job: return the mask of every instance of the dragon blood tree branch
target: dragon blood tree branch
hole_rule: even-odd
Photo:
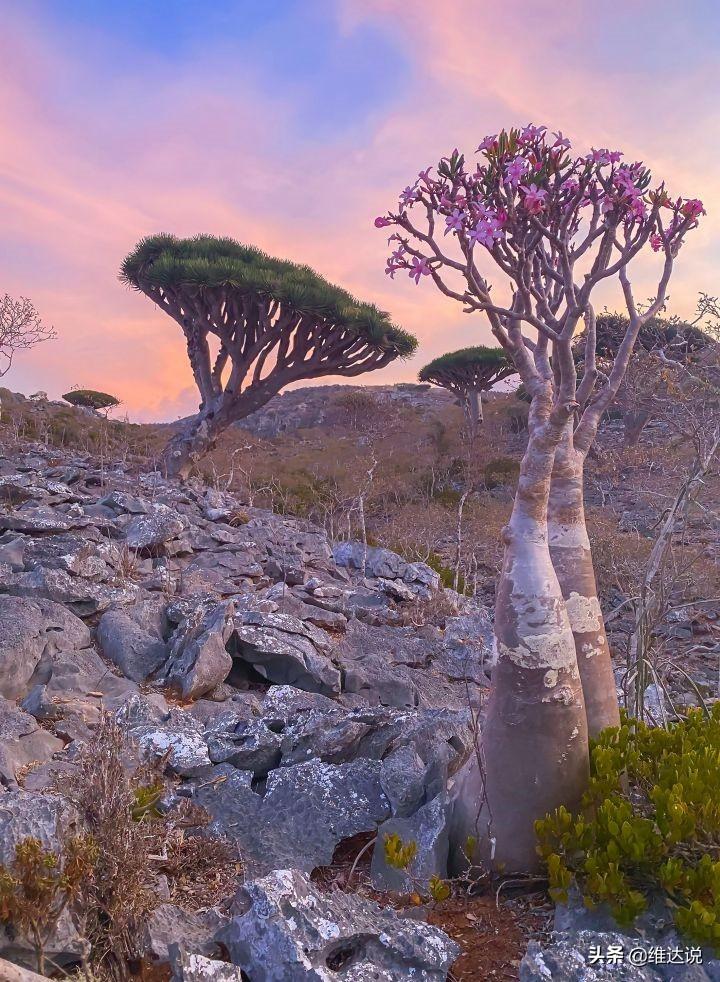
[[[122,264],[120,279],[147,296],[179,324],[186,339],[188,356],[201,399],[199,412],[170,440],[163,457],[167,473],[187,477],[194,463],[214,446],[217,436],[227,427],[263,406],[288,383],[328,375],[355,376],[384,367],[396,358],[409,357],[418,345],[415,338],[390,322],[389,315],[370,304],[360,302],[307,267],[277,259],[230,239],[205,236],[184,239],[158,234],[142,240]]]
[[[484,138],[474,166],[457,149],[417,177],[401,194],[396,208],[374,220],[377,228],[391,228],[387,275],[405,272],[418,284],[426,278],[469,313],[486,313],[493,333],[530,394],[529,438],[511,518],[504,532],[505,558],[497,593],[495,629],[498,656],[483,741],[486,774],[475,760],[469,763],[456,795],[453,843],[456,865],[462,865],[462,847],[468,832],[484,841],[485,857],[503,863],[506,870],[531,870],[537,866],[533,822],[549,810],[580,801],[588,772],[588,703],[592,731],[603,712],[616,719],[617,702],[596,592],[582,506],[582,461],[599,419],[621,382],[639,328],[627,274],[628,267],[647,246],[666,255],[653,312],[661,309],[675,255],[705,210],[697,199],[671,199],[641,162],[625,163],[620,152],[599,149],[575,156],[567,137],[529,124]],[[619,282],[632,324],[599,390],[594,355],[586,351],[586,374],[578,386],[573,340],[581,317],[588,315],[595,286],[613,277]],[[578,410],[584,413],[576,433],[572,425]],[[578,657],[593,668],[579,672]]]
[[[471,436],[475,437],[479,425],[482,421],[482,391],[488,391],[498,382],[518,372],[518,371],[502,349],[483,346],[477,346],[445,354],[435,359],[420,370],[418,377],[421,382],[429,382],[452,392],[461,402],[469,427]]]

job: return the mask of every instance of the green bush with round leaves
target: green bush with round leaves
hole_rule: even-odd
[[[563,807],[536,823],[539,850],[547,865],[551,894],[557,902],[567,902],[569,888],[576,884],[588,907],[605,902],[619,923],[629,925],[647,908],[650,898],[662,894],[673,911],[676,928],[695,942],[720,948],[720,704],[713,707],[709,716],[697,709],[667,729],[653,728],[624,714],[620,727],[606,729],[591,746],[591,779],[580,814],[573,814]]]

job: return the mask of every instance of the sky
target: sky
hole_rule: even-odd
[[[225,234],[284,258],[305,263],[362,299],[374,302],[420,339],[418,355],[362,378],[369,385],[413,380],[422,364],[447,351],[491,340],[483,315],[466,315],[424,278],[417,287],[405,274],[392,281],[384,275],[387,231],[373,228],[374,217],[395,206],[398,193],[423,169],[457,146],[470,157],[484,135],[532,121],[568,134],[579,151],[608,146],[647,163],[675,195],[702,198],[709,214],[681,251],[670,290],[670,311],[687,317],[701,292],[720,293],[720,4],[713,0],[504,0],[211,0],[0,0],[0,295],[29,296],[58,339],[20,354],[1,384],[27,394],[43,389],[54,399],[73,386],[109,391],[123,401],[120,412],[137,421],[170,420],[194,411],[198,402],[179,327],[147,299],[118,282],[119,263],[141,237],[157,232]],[[653,256],[634,275],[638,297],[653,295]],[[599,299],[612,310],[622,302],[611,289]]]

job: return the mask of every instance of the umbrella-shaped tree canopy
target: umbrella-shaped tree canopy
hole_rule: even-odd
[[[189,358],[201,397],[200,412],[185,431],[172,440],[165,458],[169,473],[186,473],[192,460],[210,449],[218,432],[261,407],[290,382],[330,375],[356,376],[385,366],[396,358],[410,356],[417,346],[415,338],[392,323],[387,313],[332,284],[309,267],[271,257],[260,250],[229,239],[204,235],[183,239],[170,235],[157,235],[141,240],[122,265],[120,279],[148,296],[180,325],[186,338]]]
[[[481,400],[480,393],[491,389],[498,381],[517,373],[511,360],[500,347],[475,346],[444,354],[435,359],[422,368],[418,376],[421,382],[429,382],[449,390],[457,396],[464,408],[472,430],[475,430],[482,417]]]

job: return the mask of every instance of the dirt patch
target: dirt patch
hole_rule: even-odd
[[[442,929],[462,947],[463,953],[452,966],[450,979],[454,982],[479,982],[483,980],[517,980],[519,976],[519,965],[531,938],[544,935],[549,925],[550,909],[544,896],[501,901],[497,907],[494,896],[487,895],[474,898],[451,898],[429,910],[428,922]]]

